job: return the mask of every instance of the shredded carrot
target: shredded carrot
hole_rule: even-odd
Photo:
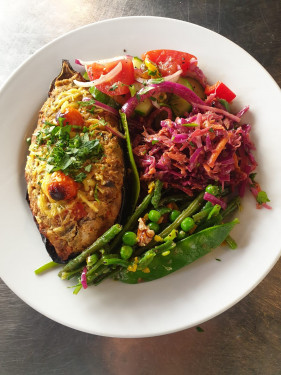
[[[229,139],[229,137],[228,135],[225,137],[220,141],[215,149],[214,151],[213,149],[212,155],[211,155],[207,164],[212,168],[213,168],[216,161],[218,157],[223,150],[225,146]]]
[[[234,153],[233,157],[234,161],[234,165],[236,170],[240,170],[240,168],[238,163],[238,159],[236,153]]]
[[[211,170],[209,166],[205,163],[204,162],[203,166],[207,173],[209,173]]]

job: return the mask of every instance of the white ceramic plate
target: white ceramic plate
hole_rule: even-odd
[[[25,302],[44,315],[64,325],[93,334],[120,337],[141,337],[158,335],[177,331],[197,325],[219,314],[229,308],[250,292],[267,274],[279,258],[280,252],[281,198],[280,189],[281,183],[280,164],[281,156],[280,89],[263,67],[241,48],[218,34],[196,25],[171,19],[148,17],[132,17],[109,20],[87,26],[69,33],[47,45],[22,64],[8,80],[0,93],[1,133],[1,181],[0,185],[1,209],[1,243],[0,258],[1,276],[6,284]],[[38,111],[46,97],[50,82],[59,72],[62,59],[69,59],[74,66],[74,58],[81,58],[85,60],[107,58],[123,54],[140,55],[145,50],[165,48],[190,52],[198,57],[199,65],[212,83],[222,80],[237,94],[236,105],[237,110],[249,103],[251,110],[245,119],[253,124],[252,137],[257,147],[256,157],[260,164],[258,180],[271,199],[273,210],[256,210],[253,197],[249,195],[245,197],[242,211],[238,214],[241,224],[232,232],[238,243],[238,250],[218,249],[191,265],[165,278],[145,284],[128,285],[108,280],[97,287],[91,287],[75,296],[66,282],[59,279],[55,270],[39,277],[34,275],[34,270],[50,260],[44,247],[25,200],[24,168],[27,148],[25,138],[30,135],[35,125]]]

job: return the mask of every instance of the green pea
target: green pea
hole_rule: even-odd
[[[180,230],[177,236],[177,240],[181,240],[185,238],[187,234],[186,233],[185,231],[181,230]]]
[[[148,225],[149,229],[153,230],[155,233],[158,233],[160,229],[160,228],[159,224],[154,222],[150,222]]]
[[[178,210],[172,210],[169,216],[170,221],[173,222],[177,219],[181,212]]]
[[[133,248],[132,247],[127,245],[123,245],[120,250],[120,255],[122,259],[126,260],[130,258],[133,252]]]
[[[187,232],[193,228],[195,224],[193,219],[190,217],[188,217],[184,219],[181,223],[181,229],[186,232]]]
[[[135,245],[137,241],[136,234],[134,232],[128,231],[129,232],[125,232],[122,238],[124,244],[127,245],[131,246]]]
[[[214,185],[208,185],[205,189],[206,192],[215,196],[217,196],[220,192],[219,187]]]
[[[161,213],[160,212],[155,210],[151,210],[148,214],[148,216],[149,220],[155,223],[157,223],[161,217]]]

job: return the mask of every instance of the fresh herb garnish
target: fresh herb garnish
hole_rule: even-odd
[[[47,144],[47,152],[45,159],[47,162],[47,172],[51,173],[60,170],[74,178],[76,181],[81,182],[87,175],[83,172],[77,173],[82,168],[86,160],[93,160],[100,159],[103,154],[103,148],[98,139],[91,139],[90,141],[88,130],[84,133],[76,134],[74,137],[70,138],[70,133],[73,126],[67,125],[62,127],[49,123],[45,123],[45,127],[36,134],[36,141],[38,145]],[[85,167],[86,173],[91,166],[91,165]]]
[[[257,196],[256,199],[259,204],[264,204],[262,203],[270,202],[269,198],[268,197],[266,192],[264,191],[260,191]]]
[[[118,84],[116,83],[114,83],[109,89],[109,91],[114,91],[118,88]]]
[[[255,178],[255,177],[257,173],[252,173],[248,175],[250,176],[249,177],[254,184],[255,180],[254,182]]]
[[[159,140],[155,139],[156,140],[152,140],[151,144],[152,142],[152,146],[153,145],[159,142]]]
[[[91,100],[83,101],[78,101],[78,105],[82,107],[93,106],[95,103],[95,99],[89,99]]]
[[[86,172],[90,172],[92,168],[92,164],[88,164],[90,165],[85,166],[85,168],[84,168]]]
[[[197,326],[196,329],[198,332],[204,332],[204,330],[199,326]]]
[[[130,91],[131,97],[135,96],[135,95],[137,91],[135,85],[131,84],[133,85],[130,85],[128,86]]]

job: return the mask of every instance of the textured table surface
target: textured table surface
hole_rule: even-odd
[[[235,306],[219,316],[201,325],[202,333],[193,328],[176,333],[159,337],[139,339],[126,339],[108,338],[82,333],[60,325],[39,314],[24,303],[1,281],[0,286],[0,375],[95,374],[108,374],[113,375],[134,374],[138,375],[151,374],[189,374],[194,375],[247,374],[274,375],[281,374],[281,260],[251,293]],[[40,0],[16,0],[10,1],[0,0],[0,86],[17,66],[39,48],[63,34],[78,27],[105,19],[126,16],[144,15],[169,17],[184,20],[203,26],[223,35],[239,45],[257,59],[280,85],[281,81],[281,29],[280,25],[281,3],[277,0],[235,0],[229,1],[211,0],[207,1],[137,0]]]

